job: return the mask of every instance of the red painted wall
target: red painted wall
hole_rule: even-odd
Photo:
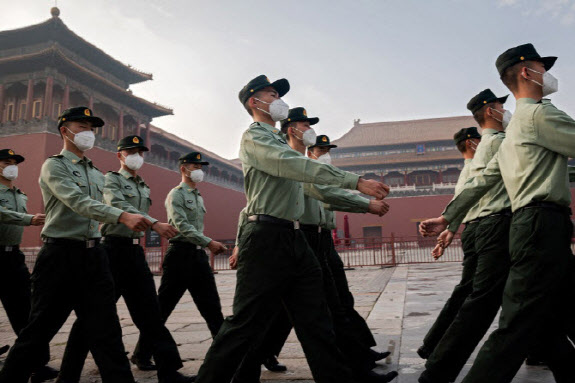
[[[38,134],[20,135],[0,138],[0,148],[10,148],[25,157],[26,161],[20,165],[19,176],[14,184],[29,196],[28,207],[29,213],[43,212],[43,203],[38,181],[41,166],[47,157],[60,153],[63,143],[58,135],[44,134]],[[205,220],[205,234],[215,239],[235,239],[239,213],[246,203],[244,193],[224,188],[204,181],[198,187],[205,201],[207,213]],[[151,189],[152,207],[150,211],[150,215],[160,220],[166,221],[164,201],[169,191],[180,183],[181,179],[178,173],[150,164],[145,164],[139,172]],[[98,169],[105,173],[111,170],[117,171],[120,166],[115,154],[98,148],[95,148],[86,153]],[[41,228],[26,227],[22,247],[40,246],[40,234]]]

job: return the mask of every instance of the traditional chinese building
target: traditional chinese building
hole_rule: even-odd
[[[46,158],[61,151],[62,142],[56,128],[57,117],[66,107],[87,106],[106,121],[106,125],[96,131],[96,147],[87,153],[101,171],[117,170],[119,166],[114,154],[117,140],[125,135],[138,134],[145,138],[151,151],[145,158],[146,164],[140,172],[152,189],[153,204],[151,215],[165,220],[163,203],[168,191],[179,182],[177,159],[183,154],[192,151],[202,151],[211,165],[205,168],[207,180],[199,188],[203,195],[209,212],[206,221],[206,234],[219,239],[235,238],[238,213],[245,204],[243,189],[243,177],[240,166],[151,124],[154,118],[174,114],[170,108],[138,97],[130,89],[130,85],[153,79],[152,75],[120,62],[71,31],[59,17],[60,11],[54,7],[51,11],[52,17],[42,23],[17,29],[0,32],[0,140],[2,148],[11,148],[26,157],[16,185],[29,195],[29,212],[39,212],[43,210],[41,194],[37,182],[41,165]],[[28,228],[25,235],[24,246],[39,245],[39,229]]]

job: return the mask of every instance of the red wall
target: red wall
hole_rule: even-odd
[[[9,148],[25,157],[26,161],[20,165],[19,176],[14,184],[28,195],[28,210],[31,214],[43,211],[43,203],[38,181],[41,166],[47,157],[60,153],[62,146],[62,141],[58,135],[41,133],[15,136],[0,138],[0,149]],[[235,238],[239,213],[246,203],[244,193],[224,188],[210,183],[204,182],[198,186],[206,205],[207,214],[205,220],[205,234],[215,239],[231,239]],[[151,189],[152,207],[150,211],[150,215],[160,220],[166,220],[164,201],[169,191],[180,183],[181,179],[178,173],[150,164],[145,164],[139,172]],[[115,154],[95,147],[86,154],[104,174],[111,170],[117,171],[120,166]],[[40,234],[41,228],[26,227],[22,246],[40,246]]]

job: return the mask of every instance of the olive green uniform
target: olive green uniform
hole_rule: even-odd
[[[99,222],[116,223],[123,211],[103,203],[104,176],[87,157],[79,158],[71,152],[63,150],[60,155],[51,157],[43,164],[39,181],[46,211],[46,222],[42,231],[44,245],[38,255],[32,276],[32,309],[29,323],[20,333],[6,360],[0,375],[0,383],[26,383],[33,368],[41,359],[41,354],[73,310],[86,329],[91,351],[99,367],[103,382],[134,382],[122,341],[122,333],[116,310],[113,281],[105,251],[100,244]]]
[[[475,275],[477,264],[477,255],[475,249],[477,223],[472,221],[468,211],[463,220],[466,224],[461,236],[462,250],[464,254],[462,276],[460,281],[455,287],[450,297],[446,302],[440,313],[426,335],[423,341],[423,346],[419,349],[424,351],[422,356],[428,357],[435,349],[452,323],[464,302],[472,291],[473,287],[473,276]],[[472,164],[472,159],[466,159],[455,187],[455,196],[460,192],[470,175]],[[461,223],[453,226],[456,231]]]
[[[472,283],[473,290],[463,303],[459,311],[437,346],[426,362],[426,369],[420,377],[420,382],[450,382],[455,380],[471,354],[490,326],[498,311],[501,304],[502,295],[510,264],[509,249],[509,231],[511,220],[511,203],[502,180],[499,180],[467,214],[466,218],[477,222],[475,249],[477,264]],[[495,155],[505,137],[505,133],[490,129],[483,129],[482,138],[471,164],[470,177],[478,175]]]
[[[123,297],[133,320],[143,337],[148,339],[158,367],[158,375],[177,370],[183,366],[175,341],[165,326],[159,307],[154,279],[146,261],[144,250],[139,244],[145,233],[133,231],[121,223],[107,223],[102,226],[101,231],[105,237],[104,244],[107,252],[114,281],[116,300]],[[105,177],[104,198],[106,204],[130,213],[143,215],[153,223],[158,221],[147,214],[151,205],[150,189],[141,177],[132,175],[122,168],[119,172],[108,172]],[[89,350],[85,329],[81,328],[81,322],[77,320],[72,328],[63,358],[60,376],[67,382],[79,382],[82,369]],[[138,349],[134,353],[138,358]]]
[[[498,330],[494,331],[481,349],[472,368],[462,382],[510,382],[536,340],[546,339],[549,364],[557,381],[575,381],[572,368],[559,368],[573,362],[574,354],[563,333],[573,313],[566,313],[573,298],[573,258],[570,245],[573,230],[569,215],[570,196],[567,163],[569,157],[575,157],[575,121],[558,109],[548,100],[537,101],[530,98],[517,99],[516,110],[507,130],[506,137],[497,153],[480,175],[470,179],[461,192],[447,207],[444,216],[449,222],[456,224],[468,207],[476,202],[502,178],[509,195],[513,212],[510,234],[511,267],[504,291],[501,317]]]
[[[292,320],[316,382],[351,382],[351,376],[336,345],[332,325],[322,287],[321,268],[298,225],[298,221],[304,212],[304,195],[302,182],[331,185],[346,189],[356,189],[359,176],[338,169],[307,158],[290,148],[277,129],[267,124],[257,122],[252,124],[242,137],[240,152],[245,181],[247,223],[242,227],[240,235],[236,292],[233,307],[233,316],[227,318],[211,346],[199,371],[197,381],[201,383],[214,382],[228,383],[251,344],[260,340],[277,310],[269,310],[268,301],[283,299]]]

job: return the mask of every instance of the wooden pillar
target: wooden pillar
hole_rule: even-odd
[[[439,170],[439,180],[438,180],[441,185],[443,182],[442,170]]]
[[[4,85],[2,84],[0,84],[0,123],[3,123],[4,121],[4,109],[5,95],[4,90],[5,92]]]
[[[34,80],[30,79],[28,81],[27,93],[26,102],[26,107],[25,120],[31,120],[32,118],[33,106],[33,99],[34,93],[33,95]]]
[[[89,97],[89,103],[88,108],[93,111],[93,104],[94,102],[93,97],[91,94]]]
[[[68,84],[66,84],[64,90],[63,102],[62,109],[64,110],[69,108],[70,100],[70,88]]]
[[[146,125],[146,135],[145,139],[146,145],[149,149],[151,146],[151,124],[148,122]]]
[[[408,182],[407,171],[404,171],[404,186],[407,186],[408,184]]]
[[[47,116],[51,117],[52,112],[53,108],[52,99],[53,101],[53,78],[52,76],[48,76],[46,80],[46,87],[45,91],[44,100],[43,116]]]
[[[121,139],[125,136],[124,133],[124,114],[123,110],[120,110],[119,116],[118,127],[118,131],[119,137],[117,138]]]
[[[138,117],[137,121],[136,134],[137,135],[141,137],[141,129],[140,124],[141,126],[141,121]]]

